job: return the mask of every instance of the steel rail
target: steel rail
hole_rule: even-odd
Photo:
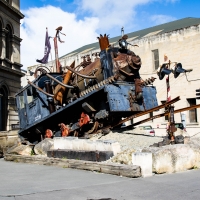
[[[166,116],[170,113],[168,112],[164,113],[162,113],[148,118],[137,122],[129,126],[135,126],[146,122],[151,120],[165,116]],[[174,114],[189,110],[197,108],[200,108],[200,104],[196,105],[194,105],[192,106],[180,109],[174,110]]]
[[[153,108],[145,111],[143,111],[139,113],[133,115],[124,119],[125,120],[122,120],[117,123],[112,125],[107,125],[109,126],[102,128],[104,129],[108,128],[112,128],[128,121],[134,118],[142,116],[146,114],[148,114],[154,111],[156,111],[160,109],[164,108],[180,100],[180,97],[179,96],[175,98],[170,101],[169,101],[164,104]]]

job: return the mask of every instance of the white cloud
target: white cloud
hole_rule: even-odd
[[[154,15],[150,17],[151,21],[154,22],[155,25],[161,24],[176,20],[176,18],[171,16],[165,15]]]
[[[59,57],[82,46],[97,41],[96,38],[100,34],[110,34],[110,37],[120,35],[120,29],[123,25],[125,28],[125,33],[133,31],[142,27],[141,23],[141,19],[136,18],[137,10],[136,6],[154,2],[163,2],[172,3],[178,0],[128,0],[124,1],[120,0],[96,0],[95,2],[91,2],[91,0],[73,0],[77,2],[78,8],[75,13],[66,12],[58,7],[48,6],[37,8],[31,8],[27,10],[21,10],[25,17],[22,21],[21,30],[21,38],[23,38],[21,45],[21,62],[25,67],[37,64],[35,60],[43,57],[44,50],[45,34],[46,27],[48,27],[50,37],[55,35],[55,29],[59,26],[63,26],[63,31],[61,31],[67,35],[65,37],[61,35],[61,38],[66,42],[62,44],[59,43]],[[174,20],[175,18],[163,15],[155,15],[147,20],[158,24]],[[54,58],[54,53],[53,42],[51,39],[52,49],[53,60]],[[80,19],[76,19],[78,15]],[[56,0],[61,1],[63,0]]]
[[[21,22],[21,37],[23,40],[21,43],[21,62],[25,70],[29,66],[37,64],[35,60],[43,58],[44,52],[44,45],[45,41],[46,27],[48,27],[49,36],[55,36],[56,31],[54,30],[59,26],[63,26],[62,32],[66,34],[66,37],[61,34],[61,39],[65,41],[65,43],[58,43],[59,48],[58,50],[59,56],[65,55],[67,53],[88,43],[97,42],[96,38],[98,35],[96,31],[99,21],[96,17],[86,17],[81,20],[76,20],[76,15],[71,13],[65,12],[59,8],[51,6],[36,8],[31,8],[27,10],[21,12],[26,16]],[[52,55],[54,59],[54,53],[53,40],[51,40],[52,51]]]
[[[136,30],[136,27],[142,27],[140,23],[144,19],[137,18],[137,10],[138,6],[139,6],[156,2],[163,3],[174,3],[180,0],[124,0],[126,1],[120,0],[97,0],[93,3],[89,0],[76,0],[78,1],[79,9],[83,12],[88,14],[93,17],[97,17],[99,20],[99,24],[98,31],[105,33],[111,34],[111,38],[113,36],[120,35],[120,29],[123,25],[125,28],[125,33]],[[161,14],[160,17],[160,23],[167,22],[163,20],[161,20]],[[170,21],[170,17],[168,15],[166,21]],[[157,18],[157,22],[159,23],[159,18]],[[118,34],[115,33],[118,32]]]
[[[136,13],[136,6],[143,4],[145,4],[154,1],[152,0],[128,0],[124,1],[120,0],[103,0],[95,1],[95,3],[91,3],[91,0],[82,0],[80,5],[80,9],[84,12],[88,12],[93,16],[97,17],[100,19],[99,28],[100,30],[104,30],[105,31],[110,30],[114,27],[130,26],[129,25],[130,23],[133,24],[133,20]]]

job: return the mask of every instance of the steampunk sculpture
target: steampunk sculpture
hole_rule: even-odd
[[[141,67],[141,58],[127,48],[128,46],[127,37],[125,34],[119,41],[119,47],[112,47],[109,43],[107,34],[98,36],[101,53],[94,54],[95,58],[93,62],[89,56],[83,57],[83,62],[76,66],[74,61],[71,66],[57,67],[58,71],[53,73],[46,70],[40,70],[41,74],[32,82],[29,81],[27,86],[20,91],[16,96],[18,110],[20,122],[20,126],[19,135],[30,142],[38,142],[44,138],[46,130],[51,130],[54,135],[61,131],[61,136],[70,136],[87,137],[91,134],[108,127],[119,126],[123,122],[122,118],[128,118],[135,114],[156,108],[157,106],[156,89],[152,84],[155,79],[153,77],[146,80],[141,79],[139,71]],[[66,69],[68,70],[65,74],[61,69]]]

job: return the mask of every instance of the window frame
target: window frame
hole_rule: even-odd
[[[25,108],[25,100],[23,92],[19,93],[18,95],[19,109],[21,109]]]
[[[6,26],[7,33],[4,35],[6,35],[5,40],[5,58],[8,58],[6,59],[11,60],[12,54],[13,53],[12,46],[12,29],[10,25],[8,23]]]
[[[154,70],[157,70],[158,69],[160,64],[159,61],[159,50],[158,49],[154,49],[153,51],[152,49],[152,56],[153,62]],[[157,59],[156,57],[157,55]]]
[[[2,54],[3,45],[2,38],[2,32],[0,35],[0,58]],[[2,31],[3,25],[2,20],[1,22],[1,17],[0,20],[0,31]]]
[[[26,89],[27,103],[30,104],[37,98],[37,92],[35,88],[31,86],[30,86]],[[27,93],[30,92],[30,95]],[[30,97],[32,98],[27,98]]]
[[[197,114],[197,109],[195,108],[193,109],[192,109],[188,111],[189,115],[188,114],[189,123],[198,123]],[[196,98],[187,98],[187,103],[188,101],[189,106],[196,105]]]

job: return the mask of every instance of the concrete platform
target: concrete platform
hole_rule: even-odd
[[[76,151],[80,150],[85,151],[112,151],[114,155],[116,155],[121,151],[120,146],[120,145],[118,142],[110,140],[96,140],[96,141],[85,139],[79,139],[76,137],[64,137],[66,138],[61,137],[58,137],[54,138],[54,150],[63,149],[73,150]]]

